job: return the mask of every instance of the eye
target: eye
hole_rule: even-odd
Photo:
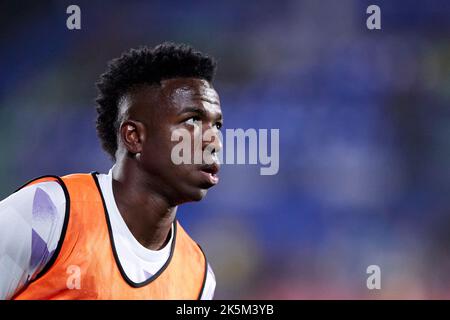
[[[221,122],[217,122],[215,125],[218,130],[220,130],[222,128],[223,124]]]
[[[200,117],[196,116],[193,116],[191,117],[186,120],[185,121],[186,124],[197,126],[201,120]]]

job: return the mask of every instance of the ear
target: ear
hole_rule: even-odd
[[[145,125],[141,122],[133,120],[125,120],[121,125],[119,131],[121,140],[127,151],[133,154],[141,153],[142,151],[143,144],[146,138],[146,134]]]

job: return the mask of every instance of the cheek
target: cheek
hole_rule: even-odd
[[[149,136],[147,140],[147,146],[153,151],[151,152],[160,153],[170,149],[172,145],[173,142],[171,141],[172,135],[172,131],[166,128],[157,127],[154,131],[149,133]]]
[[[201,128],[197,127],[192,133],[191,136],[192,141],[191,146],[193,150],[201,150],[202,148],[202,133],[203,133]]]
[[[168,144],[170,149],[170,153],[175,147],[177,151],[181,148],[184,150],[191,152],[191,156],[193,156],[195,150],[202,150],[202,132],[201,128],[188,125],[173,128],[170,134],[168,134],[169,138]]]
[[[158,168],[165,167],[169,164],[171,160],[170,158],[172,146],[172,142],[170,140],[170,135],[164,134],[155,134],[148,138],[144,145],[144,150],[145,162],[148,167]]]

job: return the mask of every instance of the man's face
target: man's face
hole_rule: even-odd
[[[202,200],[208,189],[218,182],[217,172],[219,167],[218,160],[214,155],[221,149],[222,145],[218,135],[218,131],[222,124],[222,116],[218,94],[207,81],[194,78],[175,78],[161,81],[161,86],[144,87],[137,90],[131,97],[129,114],[131,119],[144,123],[144,133],[142,141],[142,149],[139,164],[149,179],[148,183],[156,190],[160,191],[175,205],[185,202]],[[192,161],[188,164],[175,164],[171,157],[173,148],[180,142],[172,139],[173,132],[180,132],[180,128],[190,137],[191,145],[191,157]],[[193,152],[199,152],[207,156],[215,162],[211,165],[206,165],[204,160],[199,164],[194,164]],[[207,129],[211,134],[206,142],[202,140],[202,135]]]

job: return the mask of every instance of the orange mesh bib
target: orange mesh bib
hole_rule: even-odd
[[[61,178],[54,176],[45,176],[29,182],[25,186],[45,181],[59,181],[66,195],[67,209],[65,221],[60,241],[52,259],[44,270],[23,290],[16,295],[13,299],[98,299],[102,300],[111,299],[197,299],[201,296],[206,278],[206,270],[207,262],[201,249],[187,234],[178,222],[175,223],[173,240],[170,257],[160,271],[145,282],[137,284],[129,280],[122,268],[116,253],[107,211],[101,191],[95,174],[73,174]]]

